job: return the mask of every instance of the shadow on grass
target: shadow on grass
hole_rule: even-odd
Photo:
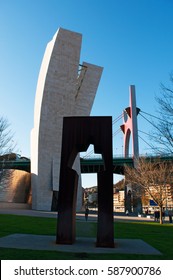
[[[172,248],[173,242],[173,226],[170,224],[164,224],[162,225],[151,222],[152,223],[136,222],[121,222],[117,221],[114,225],[115,233],[115,238],[136,239],[141,239],[158,250],[163,254],[162,256],[156,255],[118,254],[120,253],[104,254],[98,254],[82,252],[78,253],[69,252],[45,251],[1,248],[0,253],[0,259],[25,259],[46,259],[50,260],[57,259],[65,260],[88,259],[93,260],[120,259],[140,259],[138,260],[147,259],[173,259],[173,252]],[[0,231],[0,237],[15,233],[19,233],[45,235],[56,235],[56,218],[29,217],[27,216],[5,215],[0,215],[0,222],[1,226]],[[97,223],[93,222],[76,222],[76,235],[82,237],[96,237],[97,227]]]

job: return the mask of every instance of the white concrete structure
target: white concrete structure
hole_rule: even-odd
[[[81,34],[73,32],[60,28],[48,44],[45,52],[40,71],[36,92],[34,118],[34,127],[31,133],[31,154],[32,208],[38,210],[51,210],[53,191],[57,192],[59,188],[59,175],[61,152],[61,144],[63,116],[89,116],[101,76],[103,68],[85,62],[80,66],[80,54],[82,38]],[[79,157],[76,161],[78,172],[80,173]],[[78,208],[81,208],[81,199],[79,199]]]

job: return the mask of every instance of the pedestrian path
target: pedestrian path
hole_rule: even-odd
[[[29,216],[40,217],[57,218],[57,212],[41,211],[37,210],[25,209],[18,209],[8,208],[10,209],[0,207],[0,214],[5,214],[22,215]],[[114,221],[118,220],[125,221],[138,221],[153,222],[154,220],[154,218],[145,217],[131,216],[130,215],[128,216],[116,213],[115,215],[114,213]],[[76,220],[79,221],[84,221],[85,219],[85,213],[79,212],[81,213],[76,213]],[[97,214],[92,214],[90,213],[88,217],[88,221],[91,221],[96,222],[97,220]],[[166,216],[164,222],[169,222],[169,218],[167,217]]]

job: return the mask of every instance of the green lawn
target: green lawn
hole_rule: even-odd
[[[138,260],[147,259],[168,259],[173,260],[173,224],[165,224],[161,225],[153,222],[134,222],[130,221],[120,222],[118,221],[114,224],[115,228],[115,238],[126,238],[141,239],[160,251],[163,255],[161,256],[157,255],[119,254],[97,254],[81,252],[83,253],[71,253],[52,251],[43,251],[14,249],[0,248],[0,259],[38,259],[98,259],[140,259]],[[56,235],[56,218],[47,218],[23,216],[0,214],[0,237],[15,233],[22,233],[43,235]],[[96,237],[97,223],[93,222],[77,221],[76,226],[76,232],[77,236],[86,237]]]

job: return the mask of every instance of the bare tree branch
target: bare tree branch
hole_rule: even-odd
[[[10,130],[10,125],[7,119],[3,117],[0,117],[0,160],[3,160],[3,163],[4,165],[7,157],[4,156],[7,154],[11,154],[14,150],[16,146],[16,145],[13,140],[14,134],[13,135],[11,128]],[[0,168],[0,182],[4,187],[11,178],[11,172],[9,172],[9,170],[2,169],[4,168]]]
[[[162,211],[164,203],[168,196],[168,192],[172,194],[173,192],[172,180],[173,174],[173,167],[172,162],[168,162],[162,161],[159,158],[154,160],[154,159],[147,160],[146,158],[141,158],[136,160],[137,164],[137,168],[133,168],[128,166],[125,167],[125,175],[127,182],[129,182],[134,186],[133,191],[142,197],[144,194],[151,198],[156,202],[160,209],[160,223],[162,223]]]
[[[156,101],[158,104],[158,110],[159,118],[157,123],[153,122],[155,128],[150,138],[153,143],[157,143],[157,149],[158,149],[160,153],[173,153],[173,74],[171,74],[170,77],[170,86],[166,86],[162,83],[160,86],[161,89],[160,96],[156,96]],[[156,148],[156,144],[152,144],[154,145],[154,149]]]
[[[7,119],[3,117],[0,117],[0,155],[4,155],[5,154],[10,153],[15,149],[16,145],[13,140],[14,136],[14,132],[13,134],[10,128],[10,125]]]

